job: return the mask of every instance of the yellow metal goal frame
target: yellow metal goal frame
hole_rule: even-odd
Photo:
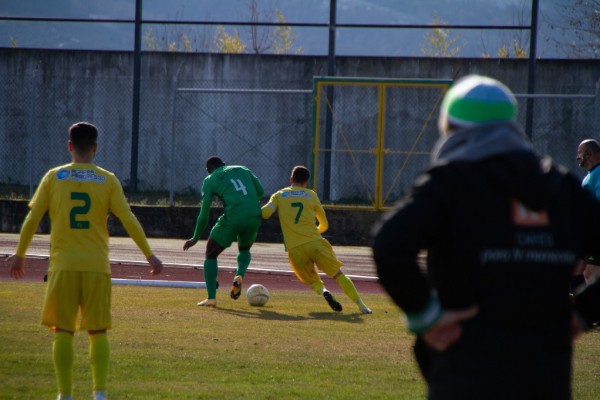
[[[311,171],[317,171],[320,152],[327,152],[340,151],[349,153],[352,161],[359,175],[361,183],[367,191],[367,196],[371,204],[370,206],[342,205],[328,205],[328,208],[367,209],[382,210],[392,189],[408,162],[425,130],[425,127],[429,124],[440,104],[444,94],[452,84],[454,80],[442,79],[403,79],[336,77],[322,77],[318,76],[313,78],[313,140],[314,144],[311,165]],[[323,87],[332,86],[374,87],[378,89],[377,145],[375,149],[365,150],[354,150],[349,147],[347,139],[336,116],[333,106],[326,94],[324,99],[333,119],[332,123],[336,125],[346,148],[341,150],[323,148],[319,147],[320,131],[321,106]],[[413,88],[417,87],[430,88],[439,88],[440,92],[430,110],[428,116],[410,149],[407,153],[407,157],[399,167],[390,190],[384,196],[383,191],[383,157],[391,151],[384,148],[386,89],[390,87],[400,87]],[[371,193],[354,156],[354,152],[366,152],[373,153],[377,156],[375,183],[375,193]],[[318,179],[317,173],[313,172],[313,189],[317,190]]]

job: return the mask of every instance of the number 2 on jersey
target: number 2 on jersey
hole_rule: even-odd
[[[83,205],[79,206],[75,206],[71,209],[70,216],[70,225],[71,229],[89,229],[90,225],[90,221],[82,221],[77,219],[78,215],[83,215],[88,213],[91,207],[91,201],[90,197],[88,193],[80,192],[71,192],[71,200],[76,200],[83,201]]]

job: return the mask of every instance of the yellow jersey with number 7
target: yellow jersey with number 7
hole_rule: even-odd
[[[272,195],[268,203],[262,207],[262,218],[268,218],[277,210],[283,235],[285,247],[289,250],[302,244],[321,239],[321,234],[328,229],[328,222],[322,205],[317,195],[313,190],[297,186],[291,186],[278,191]],[[316,225],[317,220],[319,224]]]

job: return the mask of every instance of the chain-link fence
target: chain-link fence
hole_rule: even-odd
[[[210,156],[217,155],[228,165],[247,165],[260,179],[268,195],[289,184],[289,177],[293,166],[307,164],[311,150],[311,90],[289,89],[250,89],[178,88],[175,94],[172,123],[169,186],[171,204],[176,193],[198,192],[206,175],[205,162]]]
[[[576,155],[578,145],[583,139],[592,138],[600,140],[600,95],[566,95],[538,94],[534,95],[516,94],[519,105],[518,121],[524,128],[528,102],[533,102],[533,123],[531,137],[534,148],[540,155],[550,155],[554,161],[568,168],[575,173],[586,173],[577,166]]]
[[[101,121],[100,149],[96,159],[99,164],[110,170],[115,171],[123,178],[127,176],[130,164],[130,144],[129,135],[131,124],[131,80],[114,78],[69,78],[46,75],[42,77],[34,74],[29,81],[30,85],[23,85],[22,81],[5,77],[0,81],[0,85],[4,98],[1,109],[0,148],[2,163],[0,170],[0,187],[5,187],[1,192],[29,195],[48,168],[70,162],[67,144],[68,138],[68,126],[79,121]]]
[[[228,82],[215,89],[213,81],[192,81],[163,80],[145,80],[141,93],[137,199],[162,204],[178,204],[178,199],[187,196],[197,205],[202,180],[206,176],[204,164],[208,156],[219,155],[226,163],[247,165],[262,179],[267,195],[288,184],[289,173],[294,165],[303,164],[310,166],[315,148],[313,140],[313,97],[304,81],[270,83],[259,89],[251,82]],[[99,73],[77,78],[60,76],[59,72],[45,71],[43,75],[19,76],[3,76],[0,82],[3,98],[0,102],[0,196],[28,198],[47,169],[70,161],[67,146],[68,127],[74,122],[86,120],[98,125],[101,133],[96,163],[115,172],[127,189],[131,168],[132,81],[128,78],[106,77]],[[314,174],[319,180],[317,186],[320,195],[327,189],[326,202],[330,204],[372,204],[373,193],[382,190],[382,206],[387,206],[405,192],[419,172],[427,166],[430,151],[437,137],[436,123],[440,91],[411,88],[388,90],[383,98],[374,88],[346,88],[336,93],[332,105],[332,148],[338,149],[331,153],[329,183],[324,181],[325,165],[322,155]],[[599,136],[600,102],[597,95],[536,95],[534,99],[532,136],[534,147],[540,154],[549,154],[559,163],[582,175],[575,161],[576,146],[584,138]],[[524,125],[528,97],[519,95],[519,122]],[[372,148],[384,148],[384,163],[378,168]],[[386,114],[380,115],[379,108],[383,101]],[[381,189],[377,189],[377,176],[381,177]],[[350,154],[347,145],[360,151]],[[377,131],[381,124],[385,131]]]
[[[114,172],[121,180],[131,201],[152,204],[197,204],[202,181],[206,175],[205,162],[210,155],[218,155],[228,164],[246,164],[261,178],[268,195],[286,185],[293,165],[309,163],[311,148],[311,90],[297,89],[299,82],[291,82],[292,88],[247,89],[252,85],[246,82],[228,82],[243,88],[209,88],[215,82],[189,81],[190,89],[170,90],[171,82],[147,82],[142,86],[140,106],[140,132],[138,146],[138,192],[128,192],[132,155],[131,123],[132,97],[132,80],[99,77],[77,78],[34,76],[26,87],[17,79],[2,79],[0,86],[7,97],[0,108],[0,165],[0,197],[29,198],[42,176],[49,168],[70,162],[67,146],[69,126],[78,121],[90,121],[98,126],[100,133],[96,164]]]
[[[451,84],[450,80],[422,80],[339,78],[315,78],[316,108],[315,134],[318,145],[314,152],[315,178],[315,187],[322,195],[324,201],[339,205],[380,209],[390,205],[404,193],[419,173],[427,167],[429,160],[429,153],[437,138],[437,116],[443,95]]]
[[[314,151],[315,178],[314,185],[326,202],[338,206],[381,209],[388,207],[405,194],[420,173],[430,165],[431,151],[438,138],[437,119],[442,98],[451,81],[394,80],[349,78],[315,78],[316,104],[315,134],[318,144]],[[597,137],[600,130],[597,120],[600,115],[600,103],[596,95],[517,95],[519,103],[519,123],[524,127],[529,103],[533,104],[533,125],[531,135],[534,148],[540,155],[548,155],[577,174],[578,168],[575,159],[578,144],[585,138]]]

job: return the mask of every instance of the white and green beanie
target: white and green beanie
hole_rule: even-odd
[[[515,121],[517,114],[517,101],[510,89],[500,82],[492,78],[476,75],[469,75],[457,81],[447,92],[442,102],[438,124],[440,131],[443,135],[447,134],[448,127],[452,125],[462,128],[467,128],[482,124],[505,121]]]

